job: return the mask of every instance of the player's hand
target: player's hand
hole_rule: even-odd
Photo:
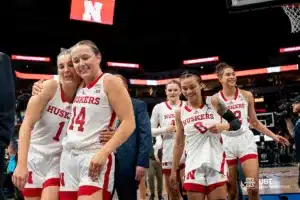
[[[177,171],[173,169],[171,171],[170,177],[169,181],[170,179],[170,186],[174,188],[174,189],[178,188],[179,184],[177,175]]]
[[[35,82],[32,88],[32,96],[35,96],[40,94],[43,88],[43,84],[44,80],[40,80],[36,82]]]
[[[20,189],[21,191],[24,188],[28,178],[28,170],[26,166],[23,167],[22,165],[17,165],[17,166],[14,172],[12,177],[12,181],[16,187]]]
[[[136,181],[140,181],[142,178],[143,177],[145,176],[145,168],[140,166],[137,166],[136,168],[136,172],[135,179]]]
[[[99,139],[101,144],[106,144],[106,142],[107,142],[111,139],[115,132],[115,129],[113,128],[109,128],[109,130],[105,130],[100,132],[100,134]]]
[[[109,154],[103,148],[95,154],[92,158],[89,167],[88,175],[94,182],[98,181],[99,176],[101,172],[103,166],[105,165]]]
[[[176,127],[174,125],[170,125],[167,129],[167,133],[172,133],[176,132]]]
[[[208,130],[213,133],[218,134],[216,133],[221,133],[222,131],[227,130],[229,129],[229,125],[227,124],[215,124],[207,126]]]
[[[285,138],[281,136],[277,135],[276,134],[274,138],[273,138],[275,142],[282,144],[284,146],[289,146],[290,145],[289,141]]]

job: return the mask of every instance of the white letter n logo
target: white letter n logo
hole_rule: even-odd
[[[89,21],[93,21],[101,23],[102,21],[101,17],[102,3],[98,2],[95,2],[93,5],[93,2],[89,0],[85,0],[84,2],[85,12],[83,14],[83,20]]]

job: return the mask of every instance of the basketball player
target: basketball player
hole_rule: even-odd
[[[129,94],[122,81],[119,77],[103,73],[100,68],[101,54],[96,45],[90,41],[79,41],[71,50],[71,56],[75,71],[84,80],[77,91],[72,107],[71,119],[68,126],[67,136],[63,144],[63,151],[60,165],[61,175],[60,200],[67,200],[75,199],[86,200],[105,200],[110,199],[110,193],[112,192],[114,179],[114,150],[126,141],[135,128],[135,123],[132,105]],[[104,145],[100,144],[99,136],[100,132],[113,126],[114,120],[117,116],[121,122],[113,137]]]
[[[24,120],[21,126],[19,134],[19,144],[18,163],[12,179],[14,184],[20,189],[24,189],[23,192],[25,199],[37,199],[58,200],[58,194],[60,182],[60,174],[59,167],[62,148],[62,140],[66,133],[67,125],[70,118],[71,107],[70,103],[74,97],[81,80],[74,70],[69,50],[63,50],[58,56],[57,60],[59,81],[53,80],[48,80],[43,83],[43,90],[39,95],[33,96],[29,100]]]
[[[169,181],[172,165],[174,140],[176,131],[175,124],[175,115],[174,111],[180,107],[184,104],[180,99],[181,90],[180,89],[180,84],[177,80],[172,80],[167,83],[165,91],[167,97],[167,101],[157,104],[153,109],[151,118],[152,136],[154,137],[158,136],[162,136],[163,141],[162,168],[163,175],[165,180],[166,188],[168,195],[170,200],[176,200],[180,198],[179,188],[175,189],[169,185],[170,181]],[[184,155],[182,155],[180,170],[184,169]]]
[[[239,130],[241,125],[239,121],[230,110],[227,110],[225,106],[216,98],[211,98],[211,107],[206,103],[203,94],[203,86],[201,78],[194,72],[186,72],[180,77],[181,85],[181,90],[183,94],[187,99],[187,104],[176,111],[175,115],[176,125],[176,141],[174,147],[173,163],[172,167],[171,182],[176,186],[176,171],[180,163],[180,159],[183,153],[184,147],[186,143],[186,162],[184,188],[187,190],[188,200],[204,200],[206,197],[210,200],[225,200],[227,195],[226,185],[227,181],[227,167],[225,164],[225,153],[222,146],[221,132],[225,130]],[[222,117],[226,119],[229,123],[222,123]]]
[[[237,78],[234,71],[233,67],[225,63],[219,63],[216,68],[216,72],[223,89],[218,93],[214,95],[214,96],[219,98],[226,106],[229,109],[238,117],[243,127],[237,132],[230,131],[223,134],[224,150],[225,148],[227,162],[229,167],[230,181],[229,195],[230,199],[237,199],[237,160],[238,158],[240,162],[247,180],[252,184],[248,184],[254,187],[247,187],[248,195],[250,200],[259,199],[259,167],[257,155],[257,148],[253,133],[249,128],[249,124],[258,131],[272,138],[275,142],[279,142],[285,145],[289,144],[288,140],[283,137],[276,135],[267,128],[257,119],[254,104],[254,99],[251,92],[239,89],[236,86],[236,82]]]

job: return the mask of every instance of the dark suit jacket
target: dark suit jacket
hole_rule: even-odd
[[[1,87],[0,92],[0,140],[1,146],[7,146],[9,143],[12,135],[14,131],[15,115],[15,95],[14,76],[14,72],[11,67],[11,65],[10,58],[5,54],[0,52],[0,83]]]
[[[140,166],[145,168],[149,168],[149,157],[152,145],[151,127],[150,122],[149,116],[147,111],[147,107],[145,102],[132,98],[132,100],[134,111],[136,126],[136,128],[132,134],[125,143],[122,144],[117,150],[116,157],[119,167],[120,173],[124,176],[130,177],[135,176],[135,172],[136,166]]]

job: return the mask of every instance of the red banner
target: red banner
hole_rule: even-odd
[[[23,60],[30,61],[45,62],[50,62],[50,58],[48,57],[44,57],[30,56],[14,55],[11,56],[12,60]]]
[[[115,1],[113,0],[72,0],[71,6],[70,19],[97,23],[113,25],[114,8],[115,6]]]

